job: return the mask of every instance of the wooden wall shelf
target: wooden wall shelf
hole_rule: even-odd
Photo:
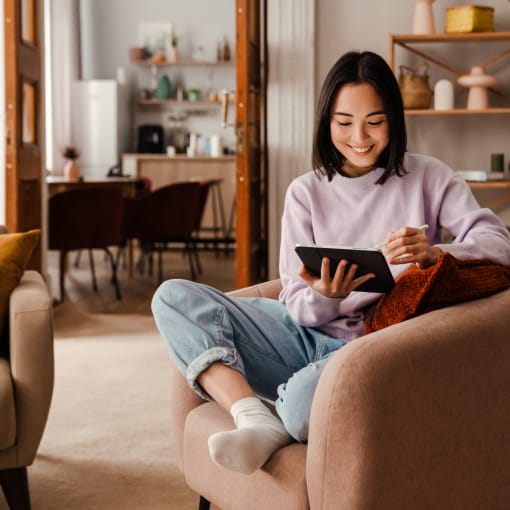
[[[479,182],[475,181],[467,181],[472,189],[505,189],[510,188],[510,181],[506,180],[499,180],[497,181],[483,181]]]
[[[166,100],[158,99],[144,99],[137,101],[139,105],[148,106],[182,106],[187,108],[202,107],[218,107],[222,103],[219,101],[199,100],[195,101],[183,100],[170,99]]]
[[[459,34],[403,35],[389,34],[389,64],[391,68],[395,70],[395,46],[399,46],[416,55],[452,73],[457,77],[467,72],[469,70],[459,69],[449,64],[444,61],[416,48],[411,44],[434,43],[456,43],[479,42],[487,42],[510,41],[510,32],[482,32],[480,33]],[[510,54],[510,49],[507,49],[489,58],[484,62],[478,65],[485,67]]]
[[[503,41],[510,39],[510,32],[477,32],[475,33],[438,34],[411,34],[407,35],[397,34],[390,34],[390,42],[392,39],[395,44],[410,43],[425,43],[429,42],[433,43],[437,42],[441,43],[460,42]]]
[[[165,61],[163,62],[154,62],[149,59],[147,60],[134,61],[130,64],[142,67],[214,67],[233,66],[236,64],[232,61],[200,61],[186,60],[174,62]]]
[[[462,108],[456,109],[442,110],[426,109],[406,109],[405,111],[406,115],[482,115],[505,114],[510,114],[510,108],[491,108],[484,110],[474,110]]]
[[[469,73],[469,69],[460,69],[447,62],[443,57],[439,58],[415,47],[425,43],[437,43],[444,44],[478,42],[476,43],[510,41],[510,32],[482,32],[478,33],[446,34],[417,34],[405,35],[389,34],[389,54],[388,63],[395,72],[395,47],[398,46],[419,57],[453,74],[455,82],[459,76]],[[444,111],[439,111],[431,109],[421,110],[406,110],[406,114],[413,115],[456,115],[491,114],[510,114],[510,108],[504,108],[490,108],[486,110],[478,110],[456,109]],[[490,56],[483,62],[477,65],[484,68],[505,57],[510,56],[510,47]],[[488,88],[491,92],[510,101],[509,95],[493,88]]]

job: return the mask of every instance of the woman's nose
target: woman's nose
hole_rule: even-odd
[[[352,135],[352,140],[355,142],[360,142],[364,141],[367,137],[367,133],[364,124],[360,124],[358,125],[354,125]]]

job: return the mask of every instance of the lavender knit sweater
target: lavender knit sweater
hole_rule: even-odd
[[[319,329],[331,336],[350,340],[357,337],[363,330],[363,321],[370,308],[379,298],[381,294],[353,292],[345,299],[327,298],[309,288],[297,274],[301,262],[294,250],[296,244],[318,244],[371,247],[383,242],[388,232],[397,230],[403,226],[430,225],[426,233],[430,242],[460,259],[482,258],[510,266],[510,238],[506,228],[492,211],[480,207],[466,182],[449,167],[437,159],[422,155],[407,153],[403,164],[408,173],[403,177],[392,176],[382,185],[374,184],[384,171],[381,167],[359,178],[349,178],[337,175],[329,182],[326,177],[318,178],[312,171],[293,180],[287,191],[283,216],[280,256],[280,275],[283,287],[280,296],[292,317],[298,324]],[[440,244],[440,227],[449,231],[455,239],[451,244]],[[410,265],[391,265],[391,270],[395,278]]]

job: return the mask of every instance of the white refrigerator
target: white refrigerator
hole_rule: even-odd
[[[114,80],[81,80],[72,83],[71,131],[72,144],[77,147],[80,153],[78,161],[80,168],[80,174],[86,179],[104,178],[110,168],[120,163],[122,158],[122,153],[128,152],[130,143],[130,109],[127,85],[121,84]]]

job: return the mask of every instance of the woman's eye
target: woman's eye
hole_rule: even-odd
[[[349,126],[353,123],[349,122],[340,122],[339,120],[338,125],[343,126]]]
[[[373,126],[378,126],[384,123],[384,119],[383,119],[376,121],[372,121],[368,122],[368,125]]]

